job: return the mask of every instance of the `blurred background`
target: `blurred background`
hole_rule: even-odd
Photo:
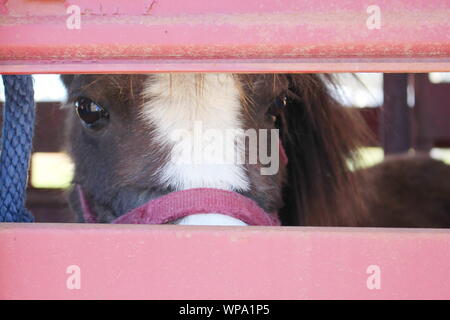
[[[349,163],[350,169],[367,167],[377,164],[390,154],[424,152],[429,153],[431,157],[442,160],[450,165],[450,73],[403,74],[364,73],[352,74],[342,73],[334,75],[339,86],[330,88],[336,98],[345,106],[361,113],[376,138],[374,143],[358,150],[360,156],[358,163]],[[27,206],[34,214],[38,222],[70,222],[75,220],[67,206],[65,192],[70,186],[73,173],[73,166],[64,149],[64,121],[66,109],[61,109],[61,103],[66,100],[66,91],[60,80],[58,75],[34,75],[35,99],[37,106],[37,119],[30,173]],[[4,90],[0,81],[0,109],[4,101]]]

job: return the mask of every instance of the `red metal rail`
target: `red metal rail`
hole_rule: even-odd
[[[0,224],[0,298],[156,298],[207,299],[234,298],[261,299],[265,298],[450,299],[450,234],[449,230],[307,228],[209,227],[40,224]],[[177,1],[148,0],[130,1],[64,0],[58,1],[0,0],[0,73],[85,73],[184,71],[286,72],[390,71],[395,72],[450,71],[450,2],[446,0],[435,1],[413,0],[378,0],[374,8],[372,1],[247,0],[211,1],[207,0]],[[76,10],[81,11],[78,30]]]
[[[395,71],[402,72],[450,71],[450,2],[446,0],[401,0],[397,1],[383,0],[376,1],[356,0],[351,1],[305,0],[246,0],[212,1],[208,0],[180,1],[141,0],[133,1],[68,0],[54,1],[1,0],[0,5],[0,73],[121,72],[192,71],[283,72]]]
[[[0,224],[0,299],[80,299],[264,299],[450,299],[450,233],[444,230],[404,229],[312,228],[270,227],[201,227],[185,226],[46,224]]]

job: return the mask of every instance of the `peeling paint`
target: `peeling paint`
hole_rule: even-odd
[[[157,3],[157,0],[151,0],[151,2],[148,7],[145,11],[145,13],[143,14],[147,15],[151,14],[151,12],[153,9],[154,5],[158,4]]]
[[[8,9],[7,8],[7,4],[8,0],[0,0],[0,15],[8,15],[9,13]]]
[[[450,7],[442,4],[399,0],[388,9],[383,9],[381,30],[370,30],[365,27],[366,12],[356,5],[349,3],[338,5],[322,2],[286,1],[287,8],[280,8],[277,3],[261,0],[259,6],[252,7],[252,2],[244,2],[240,5],[209,3],[203,9],[201,0],[192,2],[184,14],[178,6],[152,0],[140,0],[116,3],[93,0],[20,0],[14,1],[0,0],[0,27],[0,71],[20,70],[19,61],[27,61],[32,70],[56,70],[65,71],[70,63],[79,71],[102,71],[96,63],[115,70],[126,70],[127,65],[134,70],[145,71],[151,65],[158,70],[172,71],[178,69],[190,68],[203,71],[214,70],[264,71],[291,70],[325,71],[322,64],[327,63],[327,68],[343,71],[345,65],[353,71],[367,70],[370,63],[392,70],[410,67],[414,70],[423,71],[448,65],[450,61]],[[82,9],[82,28],[78,30],[68,30],[64,28],[67,16],[64,8],[72,4],[78,4]],[[278,9],[271,11],[265,6],[270,5]],[[414,61],[420,62],[415,68]]]

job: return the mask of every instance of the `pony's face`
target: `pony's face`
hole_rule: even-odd
[[[236,191],[252,199],[266,212],[277,212],[283,205],[282,188],[285,179],[286,171],[280,151],[278,125],[289,100],[295,98],[291,90],[288,76],[276,75],[190,74],[153,74],[149,75],[86,75],[62,76],[70,95],[67,105],[71,110],[69,120],[70,153],[75,163],[74,183],[81,185],[100,222],[108,222],[150,200],[173,191],[204,187]],[[75,210],[80,211],[75,194],[72,198],[72,206]]]

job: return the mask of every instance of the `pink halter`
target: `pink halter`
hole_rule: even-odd
[[[143,205],[113,220],[112,223],[117,224],[164,224],[169,223],[193,214],[212,213],[227,215],[240,220],[249,225],[270,226],[279,226],[280,222],[276,213],[267,213],[252,200],[236,192],[218,189],[206,188],[197,188],[173,192],[150,201]],[[81,186],[77,184],[77,188],[84,219],[88,223],[97,223],[96,216],[90,208]],[[283,148],[280,143],[280,159],[283,166],[287,165],[287,157]]]
[[[240,220],[250,225],[273,226],[280,225],[277,215],[267,213],[263,210],[252,200],[235,192],[225,190],[206,188],[197,188],[173,192],[150,201],[143,205],[123,215],[112,221],[115,224],[164,224],[169,223],[193,214],[208,213],[213,213],[224,214]],[[77,187],[82,205],[84,218],[87,223],[96,223],[96,217],[92,213],[87,203],[80,186]]]

